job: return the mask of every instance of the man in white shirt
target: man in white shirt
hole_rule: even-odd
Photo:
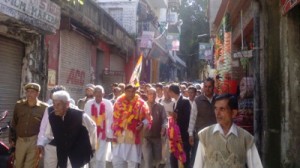
[[[103,98],[104,94],[104,89],[101,85],[96,85],[94,88],[94,99],[90,100],[85,104],[84,108],[84,112],[90,116],[95,122],[97,126],[97,145],[96,154],[94,157],[91,167],[104,168],[106,167],[106,157],[110,155],[110,148],[107,148],[112,144],[110,144],[113,139],[113,133],[111,128],[113,117],[113,106],[110,100],[106,99]],[[111,161],[112,160],[107,160],[107,161]]]
[[[199,141],[194,168],[233,168],[231,167],[243,168],[246,164],[250,168],[261,168],[263,167],[256,147],[254,141],[254,137],[250,133],[243,129],[237,126],[233,123],[233,119],[237,114],[238,110],[238,106],[237,101],[235,97],[229,94],[224,94],[217,97],[215,101],[215,113],[217,121],[217,124],[212,125],[203,129],[198,133]]]

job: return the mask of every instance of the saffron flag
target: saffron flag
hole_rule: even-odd
[[[143,55],[140,55],[140,56],[133,72],[130,79],[129,83],[132,84],[133,84],[137,87],[141,86],[140,85],[139,80],[141,74],[142,68],[142,63]]]

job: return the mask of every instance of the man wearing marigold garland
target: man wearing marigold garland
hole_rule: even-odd
[[[111,144],[109,144],[113,139],[113,134],[111,129],[113,114],[113,106],[110,100],[105,99],[103,98],[104,92],[104,88],[100,85],[96,85],[94,88],[94,99],[88,101],[85,105],[84,109],[85,113],[89,115],[95,122],[97,126],[97,139],[98,144],[97,145],[96,154],[92,161],[90,163],[90,167],[105,168],[106,166],[106,156],[110,154],[109,153],[108,146]]]
[[[142,138],[140,133],[143,127],[147,127],[150,128],[152,120],[147,103],[136,94],[136,89],[134,85],[128,84],[125,88],[125,94],[121,95],[116,101],[114,105],[113,120],[112,128],[117,141],[113,148],[113,167],[118,168],[137,168],[139,163],[141,162],[141,142]]]

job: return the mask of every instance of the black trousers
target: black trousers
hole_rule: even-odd
[[[190,168],[190,149],[191,149],[190,145],[188,141],[184,141],[186,142],[183,142],[183,147],[186,154],[186,162],[184,164],[184,168]],[[173,154],[172,152],[170,155],[170,162],[171,168],[178,168],[178,161],[177,159]]]

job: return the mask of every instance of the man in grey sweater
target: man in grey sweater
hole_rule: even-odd
[[[167,121],[166,113],[164,108],[163,105],[159,104],[160,103],[155,102],[156,95],[156,91],[154,88],[150,88],[147,92],[148,101],[147,101],[151,114],[153,118],[152,125],[150,129],[145,129],[142,144],[142,151],[144,162],[144,168],[153,168],[153,166],[157,168],[162,158],[162,138],[160,137],[166,133]]]

